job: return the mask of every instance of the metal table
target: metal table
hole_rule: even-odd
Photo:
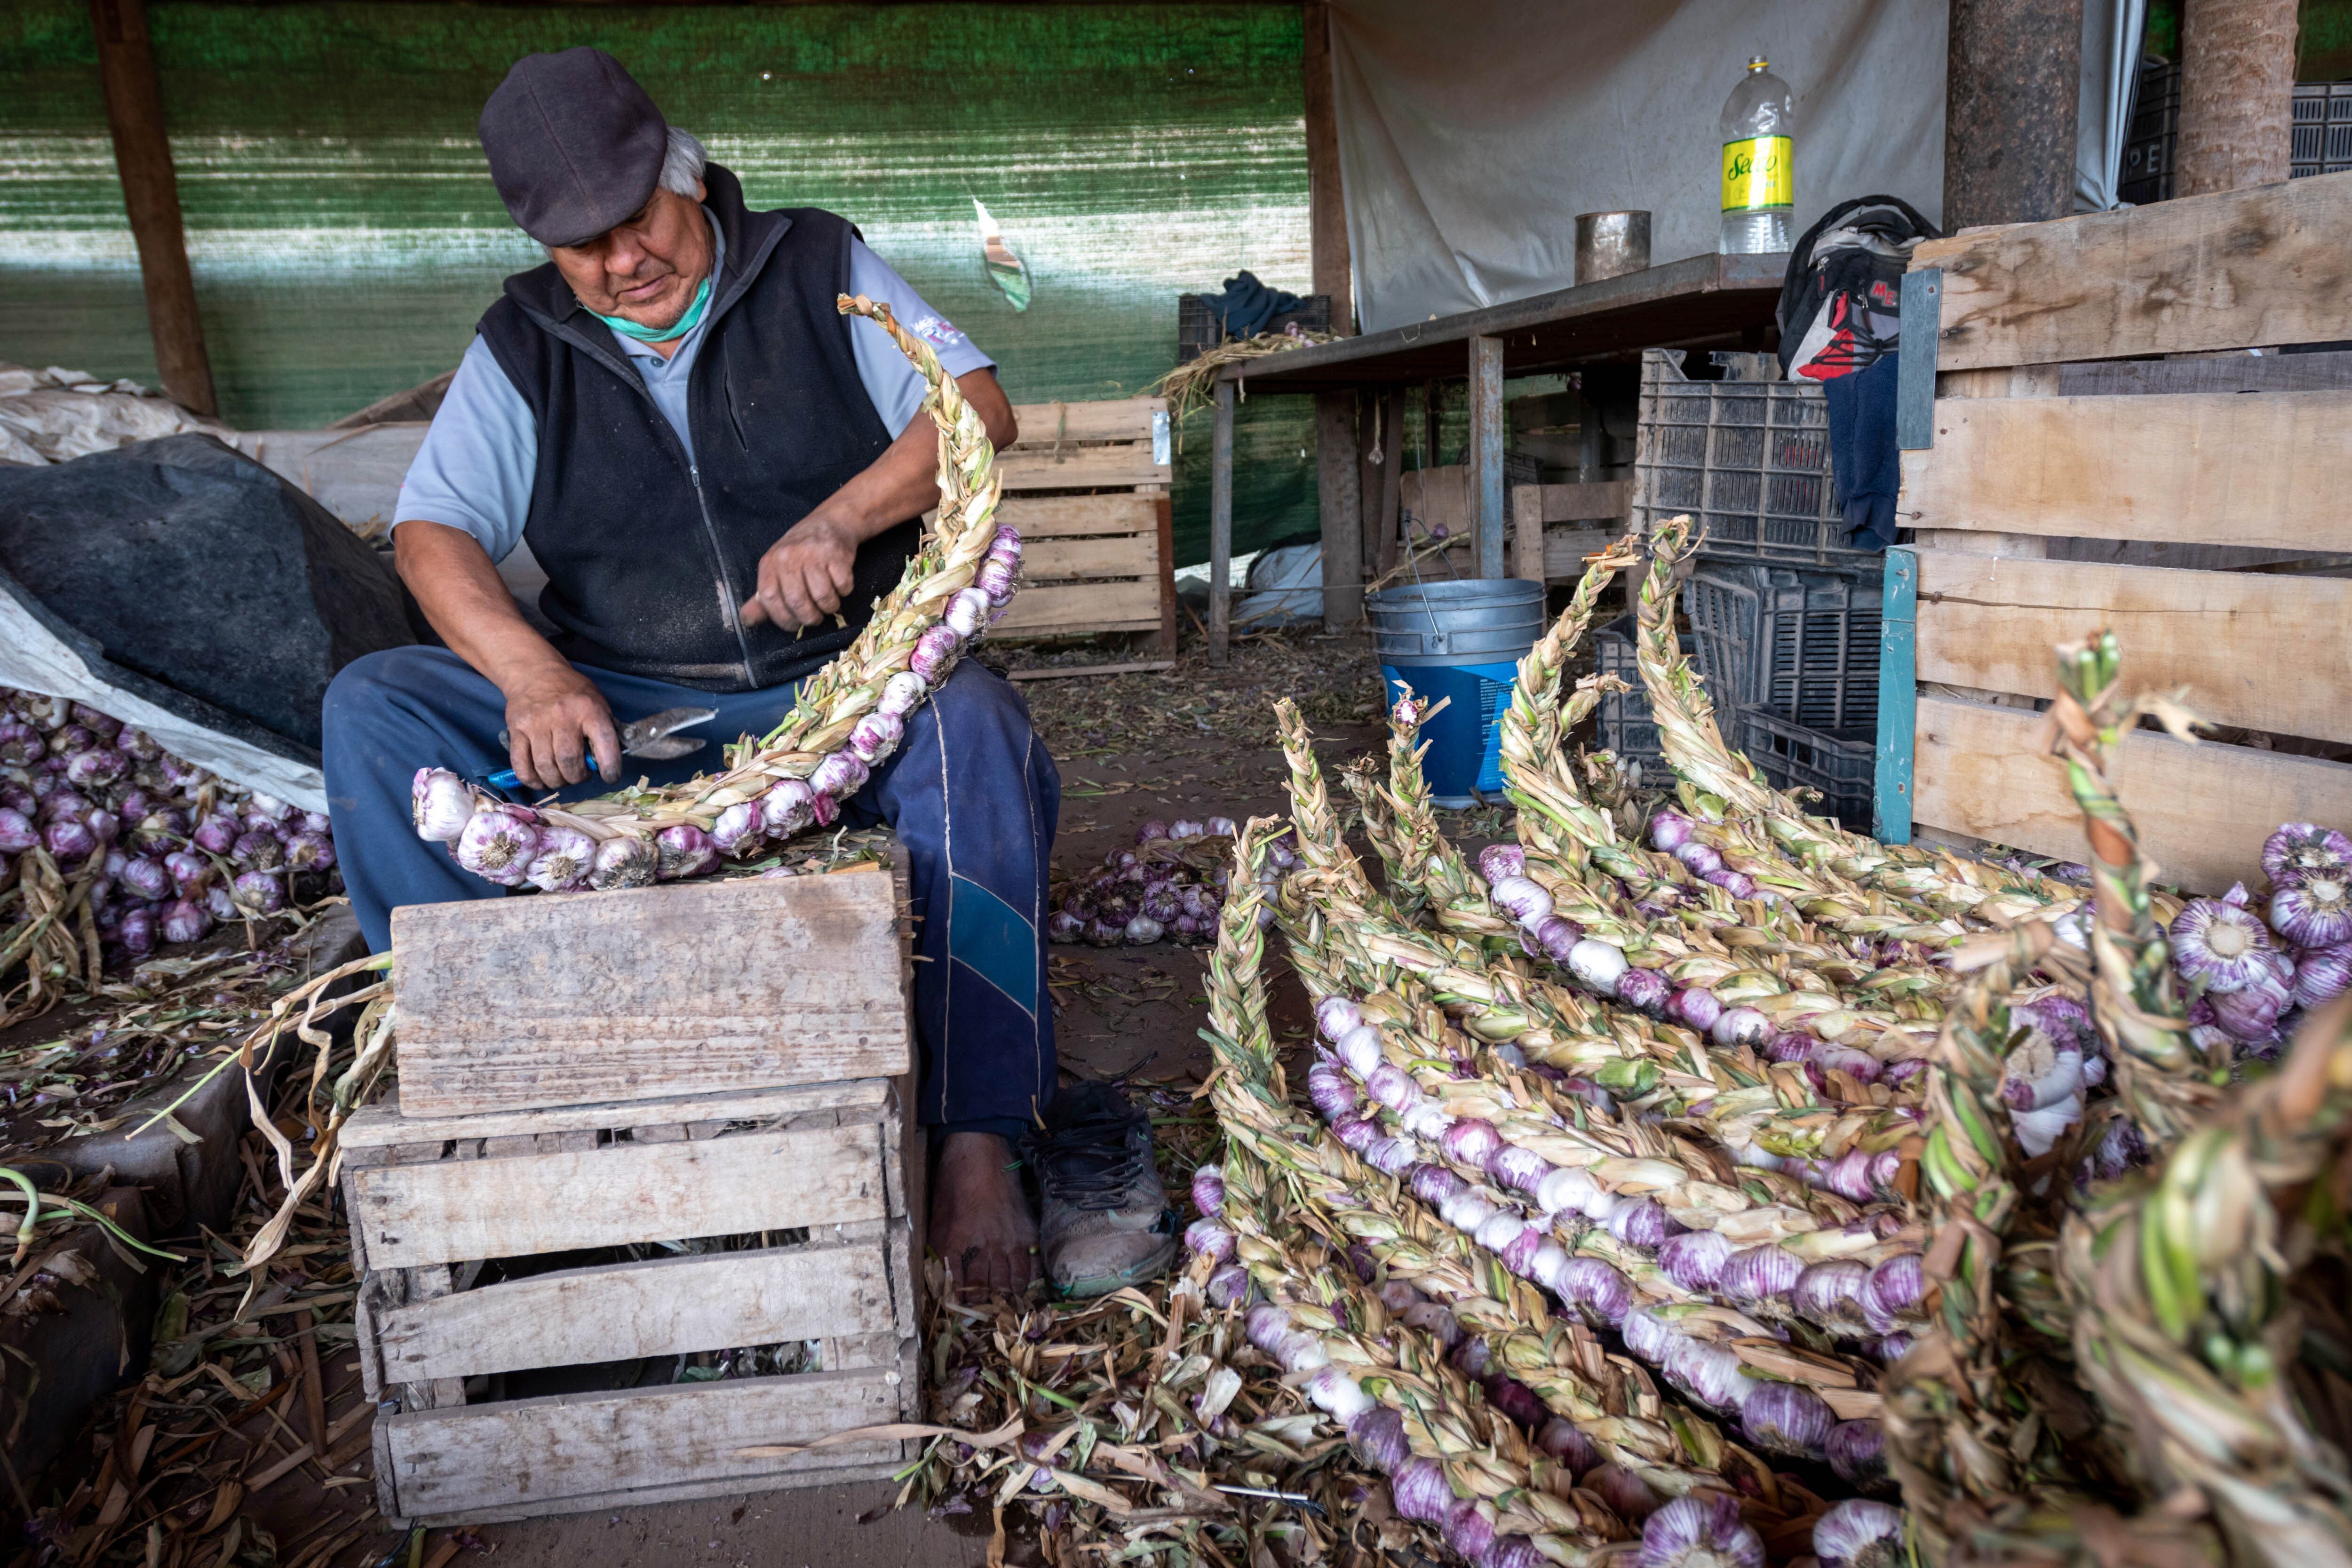
[[[1395,387],[1466,374],[1470,387],[1471,464],[1476,567],[1481,576],[1505,576],[1504,426],[1501,389],[1505,374],[1534,375],[1637,354],[1646,347],[1761,345],[1760,333],[1773,322],[1789,257],[1775,255],[1703,255],[1604,280],[1226,366],[1215,384],[1212,451],[1210,642],[1213,659],[1222,663],[1229,637],[1234,414],[1236,386],[1246,380],[1251,394],[1328,392]],[[1358,581],[1332,585],[1360,592],[1360,564],[1351,553],[1341,568]],[[1326,550],[1327,574],[1335,552]]]

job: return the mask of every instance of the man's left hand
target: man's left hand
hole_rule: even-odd
[[[740,608],[740,618],[747,625],[769,623],[786,628],[813,626],[839,612],[854,584],[854,563],[860,539],[849,525],[814,513],[791,529],[760,560],[758,592]]]

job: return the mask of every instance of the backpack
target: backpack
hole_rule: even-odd
[[[1793,249],[1776,315],[1780,332],[1779,354],[1784,379],[1830,380],[1862,371],[1898,345],[1902,277],[1912,251],[1922,239],[1940,237],[1937,229],[1901,198],[1880,195],[1848,200],[1832,208],[1805,233]]]

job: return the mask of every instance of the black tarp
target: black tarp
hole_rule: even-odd
[[[87,658],[94,652],[128,677],[124,686],[192,722],[226,731],[284,756],[317,763],[322,696],[334,673],[362,654],[413,642],[396,577],[378,552],[299,489],[210,437],[181,434],[36,469],[0,467],[0,565],[20,600]]]

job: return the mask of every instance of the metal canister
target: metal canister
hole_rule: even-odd
[[[1651,213],[1645,209],[1584,213],[1575,216],[1575,281],[1582,285],[1648,268],[1651,258]]]

